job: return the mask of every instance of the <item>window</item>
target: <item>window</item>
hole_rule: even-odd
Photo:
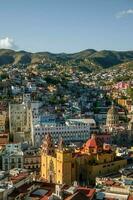
[[[21,168],[21,164],[20,165],[19,163],[18,168]]]
[[[15,165],[11,165],[11,168],[15,168]]]
[[[72,168],[74,168],[74,163],[72,163]]]
[[[6,157],[5,162],[5,164],[8,163],[8,159]]]
[[[21,158],[18,158],[18,163],[21,163]]]

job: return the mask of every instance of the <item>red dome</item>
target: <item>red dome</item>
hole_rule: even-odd
[[[89,148],[96,148],[97,146],[96,139],[90,139],[86,142],[85,146]]]
[[[94,148],[103,147],[103,143],[101,139],[100,138],[96,138],[95,134],[94,136],[93,134],[92,137],[86,142],[85,147],[88,148]]]

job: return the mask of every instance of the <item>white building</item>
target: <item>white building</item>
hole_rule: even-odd
[[[67,122],[63,124],[54,123],[56,124],[54,124],[46,123],[42,125],[42,124],[35,125],[33,129],[33,134],[34,142],[35,146],[39,146],[42,144],[42,140],[45,135],[45,134],[50,133],[55,143],[57,143],[60,136],[63,138],[64,142],[69,143],[75,141],[83,141],[87,140],[90,136],[90,126],[88,123],[78,122],[72,124],[68,122]]]
[[[11,86],[11,90],[13,95],[19,94],[21,92],[21,88],[18,86]]]
[[[5,150],[2,155],[2,170],[6,171],[11,169],[14,168],[23,168],[23,153],[21,149],[21,144],[19,143],[15,144],[7,144]]]
[[[26,88],[27,86],[28,91],[31,92],[36,92],[37,88],[35,83],[28,82]]]
[[[30,104],[32,113],[32,120],[33,124],[38,124],[40,120],[39,112],[39,108],[43,105],[43,103],[39,101],[31,101],[31,95],[29,93],[25,93],[24,95],[23,93],[23,102],[26,104]]]
[[[31,102],[31,104],[32,115],[32,119],[33,125],[35,125],[39,123],[40,119],[39,109],[42,105],[43,103],[39,101],[35,101]]]
[[[80,123],[85,124],[89,124],[90,126],[90,128],[96,128],[96,123],[94,119],[92,118],[88,118],[84,119],[68,119],[67,122],[71,124],[79,124]]]

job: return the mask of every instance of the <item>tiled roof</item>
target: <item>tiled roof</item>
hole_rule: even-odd
[[[97,147],[102,146],[102,142],[100,138],[92,138],[88,140],[85,145],[87,148],[99,148]]]
[[[77,191],[77,192],[70,196],[64,199],[67,200],[88,200],[88,197],[81,191]]]
[[[94,195],[96,190],[95,189],[83,187],[79,187],[78,190],[78,191],[82,191],[85,195],[91,199]]]
[[[16,183],[25,178],[28,176],[28,173],[20,173],[19,175],[15,176],[11,176],[10,179],[13,183]]]
[[[128,200],[133,200],[133,195],[129,195]]]

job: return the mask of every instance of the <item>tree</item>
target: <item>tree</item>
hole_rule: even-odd
[[[131,98],[133,101],[133,88],[129,87],[127,90],[127,93]]]

